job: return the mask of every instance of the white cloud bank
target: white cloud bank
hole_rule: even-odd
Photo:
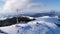
[[[6,2],[2,10],[2,12],[0,12],[0,13],[7,14],[15,14],[16,13],[16,9],[19,9],[20,12],[20,10],[24,12],[25,11],[33,7],[37,7],[40,6],[38,7],[43,6],[41,4],[33,3],[29,2],[32,0],[6,0]]]

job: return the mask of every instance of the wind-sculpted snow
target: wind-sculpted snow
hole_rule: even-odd
[[[48,26],[47,24],[43,24],[43,22],[38,22],[32,21],[34,22],[30,22],[27,24],[19,24],[6,27],[0,27],[0,29],[10,34],[46,34],[50,33],[48,34],[52,34],[55,33],[51,30],[54,29],[55,29],[57,26],[53,24],[51,25],[53,26]],[[54,26],[55,28],[53,28]],[[47,32],[48,32],[49,33],[47,33]]]
[[[1,30],[9,34],[60,34],[60,28],[58,27],[56,27],[58,26],[54,23],[49,22],[51,21],[39,20],[40,18],[37,20],[29,22],[26,24],[17,24],[5,27],[0,27],[0,31]]]
[[[36,17],[37,21],[44,21],[57,24],[60,24],[60,22],[57,17],[49,17],[47,16],[45,17],[46,16],[37,18]]]

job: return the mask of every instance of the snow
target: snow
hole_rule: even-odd
[[[30,24],[34,23],[32,24],[36,23],[34,24],[39,23],[43,25],[46,25],[52,28],[56,28],[57,26],[53,23],[42,21],[33,21],[28,23]]]
[[[0,20],[4,20],[8,18],[0,18]]]
[[[9,34],[60,34],[60,27],[57,27],[57,24],[56,26],[54,22],[60,22],[55,18],[51,18],[53,17],[48,18],[44,18],[38,17],[40,18],[36,18],[36,20],[29,22],[26,24],[17,24],[9,26],[4,27],[0,27],[0,31],[1,30]],[[53,20],[53,21],[52,22],[52,20]]]
[[[35,19],[32,17],[28,16],[24,16],[22,17],[26,17],[30,19]]]
[[[35,21],[44,21],[57,24],[60,24],[60,20],[59,22],[58,19],[55,15],[55,17],[54,17],[45,16],[36,18],[37,20]]]
[[[8,18],[14,18],[11,16],[9,17],[0,17],[0,20],[6,20]]]
[[[16,26],[15,28],[13,24],[12,26],[2,27],[0,27],[0,29],[4,31],[5,32],[9,33],[10,34],[16,34]]]

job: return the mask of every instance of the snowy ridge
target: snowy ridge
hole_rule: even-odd
[[[42,20],[39,20],[40,18],[38,18],[34,21],[29,22],[27,24],[15,24],[16,25],[6,26],[6,27],[0,27],[0,30],[1,30],[9,34],[55,34],[56,33],[56,34],[58,33],[59,34],[60,32],[59,31],[60,31],[60,28],[59,31],[58,31],[58,27],[53,22],[52,23],[49,21],[50,19],[48,20],[48,23],[44,17]],[[57,31],[58,31],[58,32]],[[56,32],[57,32],[57,33]]]
[[[23,16],[21,17],[26,17],[30,19],[35,19],[33,17],[27,16]]]

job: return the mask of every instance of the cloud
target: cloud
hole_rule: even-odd
[[[44,4],[32,3],[31,3],[27,6],[30,8],[35,7],[39,7],[44,6]]]
[[[7,14],[16,14],[16,10],[19,9],[19,11],[20,11],[24,12],[29,9],[33,7],[39,7],[43,6],[43,4],[33,3],[29,1],[31,0],[6,0],[6,2],[2,10],[2,13]],[[20,13],[21,12],[19,12],[19,13]]]
[[[16,9],[20,9],[21,10],[25,9],[27,4],[28,4],[29,1],[27,0],[7,0],[3,8],[3,12],[5,13],[5,12],[9,13],[17,11],[16,10]]]

